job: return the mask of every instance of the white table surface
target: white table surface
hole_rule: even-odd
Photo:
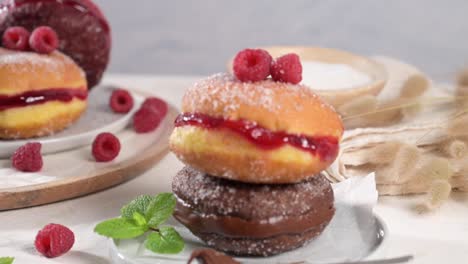
[[[140,194],[154,194],[170,190],[171,178],[183,165],[170,153],[159,163],[140,177],[118,186],[92,195],[49,205],[26,209],[0,212],[0,256],[12,256],[16,258],[15,264],[67,263],[102,264],[110,264],[106,239],[93,233],[93,228],[98,221],[117,216],[121,206]],[[414,254],[415,260],[410,263],[433,264],[449,264],[468,263],[468,194],[457,193],[438,211],[423,215],[415,213],[413,209],[418,197],[382,197],[375,211],[384,219],[389,228],[388,241],[379,253],[379,257],[390,257],[408,254]],[[199,77],[161,76],[110,75],[106,78],[105,83],[151,91],[175,105],[179,105],[184,89]],[[76,242],[71,252],[57,259],[47,259],[36,254],[33,243],[36,234],[43,226],[51,222],[66,225],[75,231]]]

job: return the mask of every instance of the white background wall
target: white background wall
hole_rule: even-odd
[[[204,0],[96,0],[107,15],[113,27],[114,43],[113,58],[110,70],[114,72],[162,74],[207,74],[224,70],[225,61],[238,50],[246,47],[281,44],[315,45],[339,48],[367,55],[384,54],[397,57],[417,65],[438,80],[450,80],[461,67],[468,66],[468,0],[462,0],[353,0]]]

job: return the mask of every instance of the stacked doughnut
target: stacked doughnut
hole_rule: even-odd
[[[187,166],[174,177],[172,188],[178,199],[174,216],[195,235],[216,249],[236,255],[263,256],[275,255],[301,246],[320,234],[334,216],[333,192],[329,182],[319,173],[334,161],[338,153],[343,128],[340,118],[332,108],[326,104],[306,86],[267,79],[256,81],[240,81],[237,77],[227,74],[217,74],[200,81],[186,91],[182,103],[182,112],[175,121],[175,128],[170,138],[170,148]]]

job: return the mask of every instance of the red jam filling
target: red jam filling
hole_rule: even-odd
[[[175,126],[179,127],[188,125],[192,126],[196,126],[208,129],[228,129],[237,133],[243,136],[248,140],[263,149],[275,149],[287,144],[308,152],[314,155],[318,155],[322,161],[333,161],[337,156],[339,148],[339,142],[336,137],[328,136],[311,136],[291,134],[280,131],[271,131],[253,122],[244,120],[230,120],[222,118],[217,118],[202,114],[196,113],[183,113],[178,116],[175,121]]]
[[[54,89],[49,89],[34,91],[30,91],[19,94],[9,96],[5,95],[0,95],[0,111],[5,110],[10,108],[21,107],[45,103],[49,101],[56,101],[69,102],[76,98],[83,100],[87,100],[88,93],[86,89],[74,89],[52,88]]]

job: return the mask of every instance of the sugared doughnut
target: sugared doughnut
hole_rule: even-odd
[[[36,28],[40,26],[49,26],[55,30],[59,36],[60,42],[59,50],[72,58],[85,71],[89,87],[92,88],[99,82],[109,62],[111,46],[111,30],[106,18],[97,5],[90,0],[1,0],[0,3],[1,14],[0,19],[0,37],[8,27],[15,26],[21,26],[26,28],[31,32]]]
[[[186,167],[175,176],[172,185],[173,191],[177,198],[177,202],[174,217],[210,246],[222,251],[238,255],[265,256],[278,254],[301,246],[317,236],[323,231],[334,215],[333,192],[329,182],[321,174],[296,184],[269,185],[261,184],[248,184],[209,176],[190,167]]]
[[[37,137],[49,135],[65,128],[79,118],[86,108],[88,91],[86,79],[84,73],[75,62],[65,55],[57,51],[45,56],[31,52],[18,52],[0,48],[0,139],[13,139]]]
[[[242,82],[228,74],[216,74],[200,81],[186,91],[182,103],[182,113],[175,122],[175,128],[170,138],[170,149],[185,163],[209,174],[234,180],[255,183],[289,183],[298,182],[327,168],[335,159],[338,153],[339,143],[343,130],[341,119],[331,107],[325,103],[306,86],[273,81],[269,79],[256,82]]]

